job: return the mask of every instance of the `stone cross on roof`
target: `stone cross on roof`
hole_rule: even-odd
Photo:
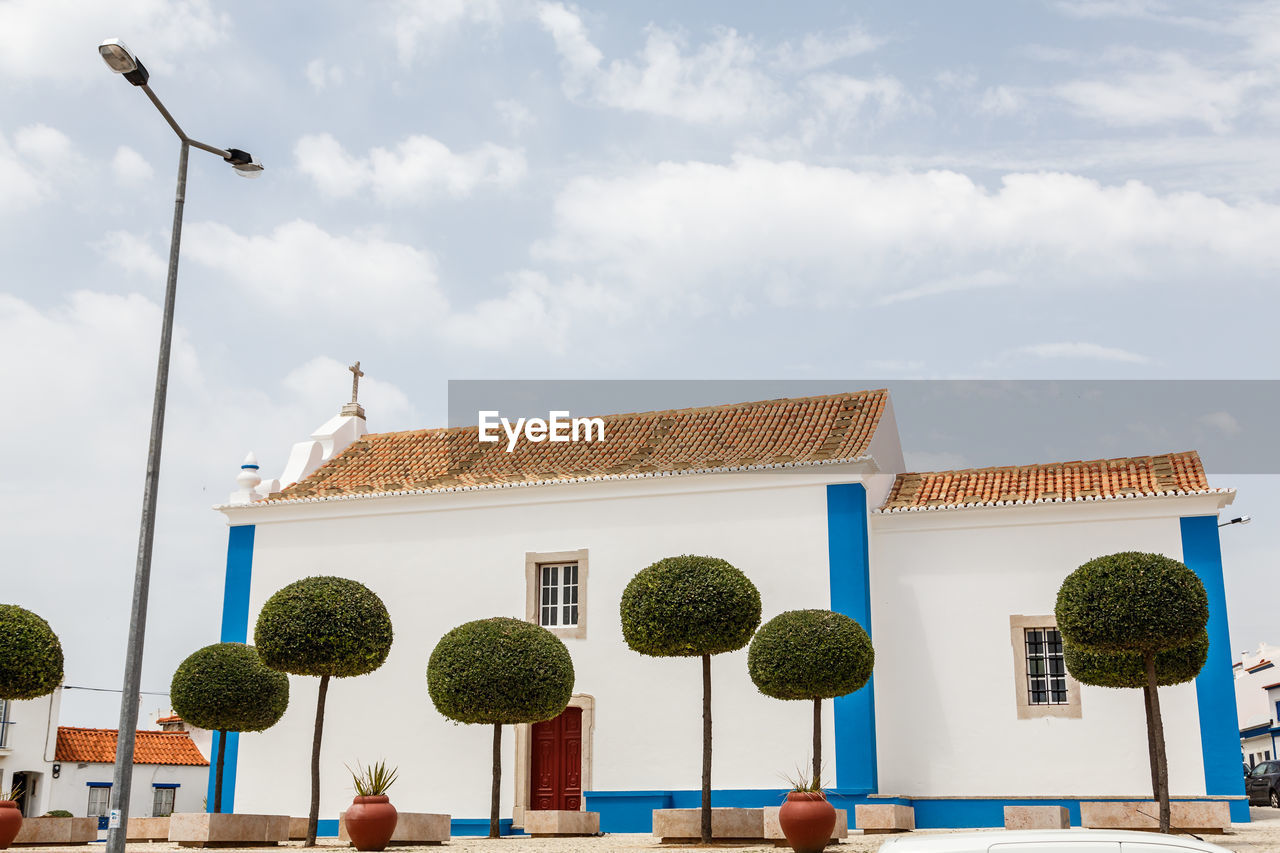
[[[353,373],[351,402],[342,406],[341,413],[343,415],[365,418],[365,414],[363,409],[357,401],[359,380],[366,374],[360,369],[360,362],[357,361],[347,369]]]
[[[360,362],[358,361],[347,368],[353,373],[352,396],[351,403],[356,403],[358,396],[358,387],[359,379],[365,375],[360,369]]]

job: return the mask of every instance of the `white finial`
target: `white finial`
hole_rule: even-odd
[[[255,454],[251,450],[240,467],[240,472],[235,479],[239,487],[238,491],[231,495],[230,502],[234,504],[242,504],[251,503],[256,497],[254,490],[262,481],[259,471],[259,465]]]

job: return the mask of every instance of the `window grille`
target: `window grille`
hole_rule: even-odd
[[[573,627],[577,625],[579,617],[578,578],[579,567],[577,563],[565,563],[561,564],[544,564],[540,566],[539,613],[539,624],[545,627]]]
[[[1056,705],[1068,703],[1065,667],[1061,634],[1056,628],[1025,629],[1025,635],[1028,699],[1030,705]]]

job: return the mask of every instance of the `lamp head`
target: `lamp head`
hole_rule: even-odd
[[[114,72],[123,74],[128,81],[136,86],[142,86],[148,82],[149,74],[145,67],[130,50],[124,42],[119,39],[107,39],[98,46],[99,52],[108,66]]]
[[[231,148],[227,149],[229,156],[224,158],[236,171],[239,176],[251,179],[260,177],[264,167],[249,153],[240,149]]]

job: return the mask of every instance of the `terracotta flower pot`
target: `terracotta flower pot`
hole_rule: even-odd
[[[394,806],[390,804],[389,797],[385,796],[357,796],[346,812],[344,818],[346,830],[355,848],[360,851],[383,851],[387,846],[395,830],[398,819],[398,814]]]
[[[779,821],[783,834],[795,853],[820,853],[830,841],[836,824],[836,811],[821,792],[805,792],[793,791],[788,793],[786,801],[780,808]]]
[[[0,800],[0,849],[6,849],[12,844],[18,833],[23,822],[23,818],[17,802],[9,800]]]

